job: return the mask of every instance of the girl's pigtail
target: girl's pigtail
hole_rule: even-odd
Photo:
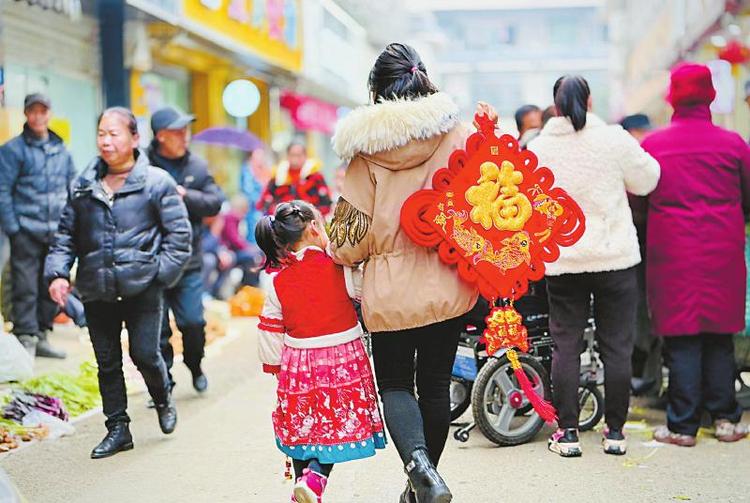
[[[282,259],[285,255],[284,246],[277,238],[274,227],[275,219],[273,215],[266,215],[259,220],[255,228],[255,237],[258,245],[265,255],[266,259],[263,268],[275,267],[279,267]]]

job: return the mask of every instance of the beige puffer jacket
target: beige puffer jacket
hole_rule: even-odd
[[[413,100],[388,101],[359,108],[339,123],[333,142],[335,150],[340,157],[349,161],[341,199],[335,211],[331,235],[331,251],[338,262],[351,266],[364,262],[362,294],[363,316],[368,329],[373,332],[395,331],[424,326],[459,316],[473,308],[478,296],[477,290],[462,281],[454,268],[444,265],[434,250],[417,246],[403,233],[400,224],[400,211],[405,200],[416,191],[431,187],[432,177],[436,170],[447,166],[450,153],[464,146],[468,131],[458,122],[458,108],[445,93],[437,93],[430,96]]]

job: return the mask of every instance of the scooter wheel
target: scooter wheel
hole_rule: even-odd
[[[578,390],[579,410],[579,431],[588,431],[593,429],[601,420],[604,414],[604,398],[596,383],[589,383],[584,386],[580,386]]]
[[[507,355],[503,355],[498,358],[490,358],[479,372],[473,386],[471,403],[474,420],[486,438],[497,444],[503,446],[519,445],[529,441],[544,427],[544,422],[532,408],[525,406],[529,404],[521,391]],[[536,391],[548,401],[551,397],[551,388],[548,375],[545,369],[537,359],[527,354],[519,354],[519,361],[531,382],[535,384]],[[520,403],[514,402],[520,399]]]
[[[472,383],[456,377],[452,377],[450,385],[451,420],[452,421],[457,421],[470,406],[471,394],[471,387]]]
[[[465,431],[457,430],[454,433],[454,439],[463,443],[467,442],[469,439],[469,433]]]

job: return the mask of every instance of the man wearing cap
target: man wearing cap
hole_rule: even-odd
[[[43,94],[36,93],[26,96],[24,103],[25,123],[21,134],[0,147],[0,226],[10,238],[13,332],[30,353],[42,357],[64,358],[66,353],[52,347],[47,338],[58,308],[50,298],[43,277],[44,264],[75,174],[75,168],[71,156],[60,137],[47,127],[52,113],[50,100]]]
[[[186,205],[193,232],[193,253],[179,282],[165,293],[165,305],[172,310],[183,341],[183,361],[191,372],[195,390],[202,393],[207,389],[208,383],[201,367],[205,343],[205,323],[202,304],[203,288],[201,269],[203,260],[201,246],[202,218],[217,215],[226,198],[209,173],[207,162],[188,150],[190,134],[188,127],[195,120],[194,116],[185,114],[172,107],[165,107],[152,114],[151,125],[154,137],[148,151],[151,163],[167,171],[176,181],[178,192]],[[165,313],[161,337],[162,351],[173,387],[174,382],[171,372],[173,361],[173,349],[169,341],[171,334],[167,313]]]
[[[648,133],[652,130],[652,126],[649,117],[644,114],[639,113],[637,114],[629,115],[623,118],[620,124],[628,132],[640,143]]]

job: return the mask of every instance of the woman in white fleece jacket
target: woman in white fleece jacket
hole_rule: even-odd
[[[656,187],[660,172],[659,164],[619,125],[608,125],[590,111],[591,99],[588,83],[581,76],[565,76],[556,81],[553,92],[558,117],[550,119],[538,137],[528,147],[538,156],[540,165],[548,166],[555,175],[556,184],[565,190],[578,202],[586,218],[586,230],[579,242],[568,248],[561,248],[560,258],[547,266],[547,279],[550,307],[550,331],[556,345],[552,369],[553,398],[558,411],[558,429],[549,440],[549,449],[565,457],[582,455],[577,433],[578,407],[579,358],[592,295],[594,299],[594,313],[601,356],[605,367],[606,423],[603,442],[605,453],[624,454],[627,446],[622,431],[628,411],[631,362],[638,291],[635,267],[641,260],[638,243],[626,192],[636,195],[647,195]]]

